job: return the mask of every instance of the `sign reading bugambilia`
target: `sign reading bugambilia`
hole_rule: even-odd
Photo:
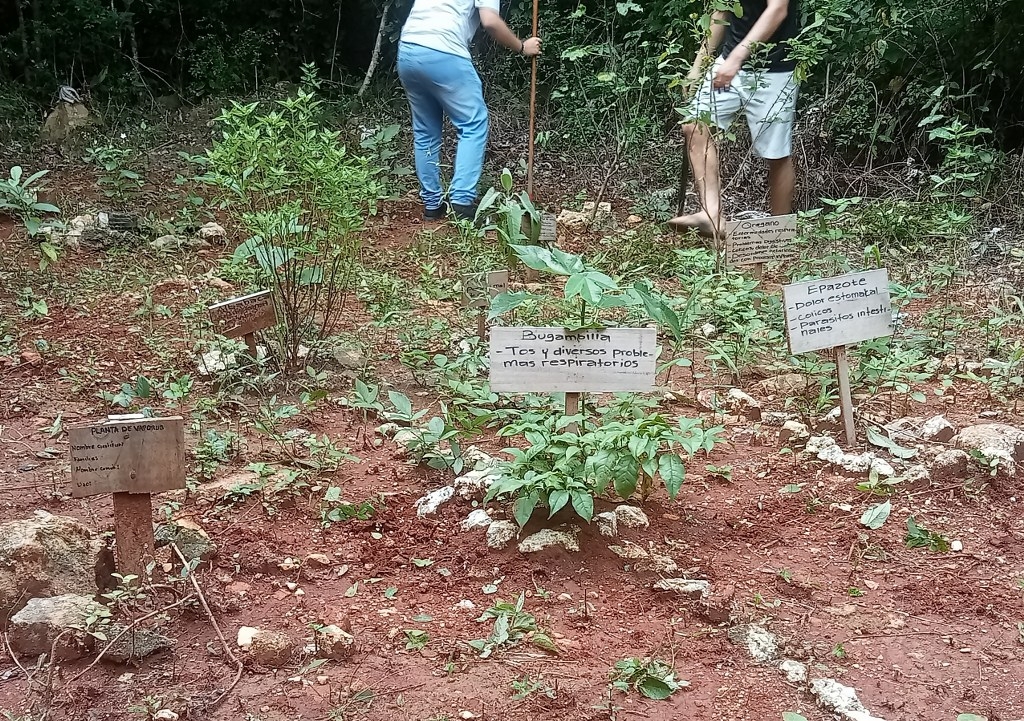
[[[847,345],[879,337],[893,335],[893,318],[890,300],[888,274],[886,268],[823,279],[802,282],[784,286],[783,291],[785,312],[790,351],[794,354]]]
[[[657,337],[655,328],[607,328],[572,331],[557,327],[493,327],[490,336],[490,389],[496,392],[604,392],[647,391],[653,388],[656,373]]]

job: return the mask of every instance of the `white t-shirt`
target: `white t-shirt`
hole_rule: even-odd
[[[434,49],[443,52],[468,58],[470,57],[469,46],[480,25],[478,7],[500,12],[499,0],[416,0],[401,33],[401,41]]]

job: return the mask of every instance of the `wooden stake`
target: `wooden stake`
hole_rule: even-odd
[[[535,55],[531,60],[531,79],[529,121],[529,131],[527,169],[527,195],[532,201],[534,192],[534,161],[535,139],[536,94],[537,84],[537,59]],[[539,0],[533,0],[533,22],[532,31],[533,37],[537,37],[539,22]]]
[[[257,348],[254,333],[246,333],[243,337],[247,347],[249,354],[254,361],[257,360]]]
[[[854,421],[853,405],[850,381],[850,370],[846,352],[846,345],[835,347],[838,381],[842,414],[844,423],[847,445],[852,447],[856,442],[856,433]]]
[[[565,392],[565,413],[566,417],[578,415],[580,408],[580,400],[581,394],[578,392]],[[566,427],[569,433],[579,434],[579,427],[577,423],[573,422]]]
[[[486,340],[487,330],[487,313],[486,309],[481,309],[477,316],[477,333],[479,340],[483,341]]]
[[[122,575],[135,574],[141,579],[145,577],[145,568],[148,560],[153,557],[154,537],[152,518],[152,501],[150,493],[136,493],[118,492],[113,494],[114,525],[117,554],[117,568]]]
[[[755,263],[752,268],[752,277],[760,282],[763,275],[764,263]],[[759,310],[761,305],[761,297],[756,297],[753,302],[753,307],[755,310]]]

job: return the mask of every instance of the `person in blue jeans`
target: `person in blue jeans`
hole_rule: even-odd
[[[488,112],[483,96],[481,80],[472,62],[469,47],[478,28],[482,26],[500,45],[530,58],[540,53],[540,39],[535,36],[523,41],[509,29],[499,15],[499,0],[416,0],[402,31],[398,54],[398,73],[411,107],[416,167],[425,219],[441,219],[446,213],[440,175],[440,160],[443,118],[447,115],[456,129],[458,140],[454,169],[449,191],[450,210],[460,219],[474,219],[478,183],[481,175],[488,132]]]

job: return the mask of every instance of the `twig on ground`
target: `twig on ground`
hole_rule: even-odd
[[[223,691],[212,703],[207,710],[212,711],[221,704],[240,681],[244,667],[242,663],[233,652],[222,632],[197,581],[194,573],[190,572],[188,576],[213,627],[225,650],[226,655],[237,665],[237,671],[234,679],[228,688]],[[175,543],[169,544],[185,568],[189,563]]]

